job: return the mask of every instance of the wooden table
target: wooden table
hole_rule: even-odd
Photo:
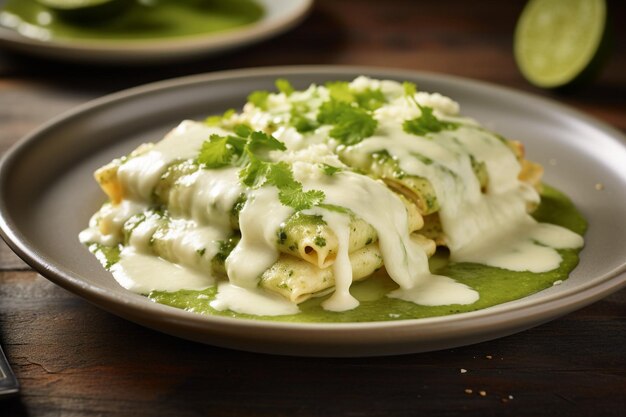
[[[336,416],[480,415],[578,415],[623,416],[626,408],[626,294],[624,290],[561,319],[510,337],[471,346],[432,353],[363,359],[323,359],[272,356],[234,351],[193,343],[148,330],[104,312],[51,283],[28,268],[3,245],[0,250],[0,340],[23,387],[20,396],[0,403],[0,416]],[[626,131],[626,5],[621,1],[612,1],[616,38],[614,54],[598,81],[573,95],[557,96],[529,86],[517,72],[512,55],[512,31],[524,1],[453,0],[423,1],[347,1],[319,0],[307,20],[296,29],[273,40],[215,58],[154,68],[100,67],[49,62],[5,53],[0,56],[0,153],[45,121],[83,102],[117,90],[160,79],[201,72],[242,67],[296,64],[357,64],[441,72],[488,81],[555,98]]]

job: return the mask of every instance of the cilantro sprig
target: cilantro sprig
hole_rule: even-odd
[[[429,133],[435,133],[444,130],[455,130],[459,125],[458,123],[443,121],[437,118],[433,113],[433,108],[426,106],[418,105],[421,111],[421,115],[416,118],[403,121],[403,130],[408,133],[420,136],[424,136]]]
[[[198,157],[198,161],[204,168],[213,169],[220,168],[231,165],[244,165],[251,157],[258,158],[266,158],[268,153],[273,150],[286,150],[285,145],[272,136],[260,131],[254,131],[245,125],[238,125],[233,128],[235,135],[231,135],[225,136],[214,134],[210,136],[209,140],[203,143]]]
[[[304,191],[302,184],[294,179],[292,170],[288,164],[284,162],[280,162],[272,163],[253,158],[250,162],[240,173],[240,177],[243,183],[252,188],[258,188],[267,184],[275,186],[279,191],[278,197],[280,202],[285,205],[291,207],[297,211],[308,209],[323,202],[325,198],[325,194],[320,190],[312,190]]]
[[[223,136],[219,135],[211,135],[209,140],[204,142],[197,160],[204,168],[213,169],[221,168],[225,166],[241,166],[239,173],[240,182],[251,188],[259,188],[265,185],[274,185],[279,191],[279,199],[281,203],[293,208],[297,211],[308,209],[323,202],[326,194],[319,190],[312,190],[304,191],[302,184],[294,179],[293,173],[289,165],[284,162],[272,162],[268,156],[269,152],[276,150],[286,150],[284,143],[261,131],[254,131],[245,125],[239,125],[234,128],[234,135]]]
[[[355,91],[351,88],[349,83],[344,81],[335,81],[333,82],[328,82],[324,85],[328,90],[331,98],[337,101],[349,103],[354,103],[359,107],[371,111],[378,109],[388,101],[380,89],[367,88],[361,91]]]
[[[415,83],[404,82],[403,85],[405,97],[419,108],[421,112],[420,116],[416,118],[403,121],[403,130],[407,133],[419,136],[424,136],[430,133],[436,133],[445,130],[454,130],[460,125],[457,123],[440,120],[433,114],[434,110],[432,107],[427,106],[423,106],[416,101],[415,96],[417,89]]]
[[[332,99],[320,105],[317,121],[322,124],[329,124],[334,126],[329,133],[329,135],[345,145],[353,145],[358,143],[367,137],[372,136],[376,130],[378,123],[368,111],[345,102]]]

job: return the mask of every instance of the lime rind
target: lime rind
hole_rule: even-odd
[[[524,9],[516,28],[514,49],[516,61],[524,77],[533,84],[543,88],[559,88],[576,82],[591,73],[599,56],[603,55],[604,44],[607,37],[607,8],[604,0],[531,0]]]

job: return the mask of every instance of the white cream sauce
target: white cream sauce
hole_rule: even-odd
[[[405,97],[401,84],[359,77],[351,83],[356,91],[379,87],[391,102],[374,112],[379,125],[375,135],[346,151],[366,159],[375,151],[387,150],[406,173],[427,178],[432,183],[441,207],[439,213],[453,261],[476,262],[513,270],[547,271],[558,267],[562,259],[555,249],[581,247],[582,237],[560,227],[536,223],[526,212],[527,206],[538,202],[538,195],[532,188],[518,180],[520,166],[508,146],[471,120],[458,117],[458,103],[437,94],[417,93],[414,100],[433,108],[437,117],[464,124],[456,130],[433,133],[424,140],[403,131],[402,122],[420,115],[419,107]],[[214,170],[201,170],[180,179],[169,195],[169,211],[173,217],[165,248],[169,262],[150,254],[150,238],[157,226],[156,219],[149,219],[137,226],[112,273],[124,288],[141,293],[157,290],[201,289],[214,284],[213,278],[202,270],[218,250],[217,241],[228,238],[231,232],[230,210],[243,192],[248,200],[239,214],[241,240],[225,261],[229,282],[219,282],[217,296],[211,303],[212,308],[256,315],[296,314],[299,310],[296,304],[257,288],[259,278],[278,258],[276,231],[294,210],[279,203],[277,188],[266,186],[253,190],[246,189],[239,183],[237,167]],[[326,88],[314,86],[302,92],[269,95],[267,112],[247,103],[242,114],[233,116],[231,123],[247,123],[256,130],[279,124],[273,135],[286,144],[287,152],[272,152],[271,157],[292,163],[295,179],[301,182],[305,190],[322,190],[326,197],[323,203],[347,208],[376,229],[386,270],[400,288],[388,296],[426,305],[471,304],[479,298],[476,291],[449,278],[430,274],[426,253],[421,246],[409,238],[406,212],[403,202],[380,181],[345,170],[329,176],[322,173],[321,164],[345,168],[333,152],[338,143],[328,139],[329,125],[303,135],[287,125],[293,103],[302,102],[309,106],[309,117],[314,121],[317,109],[328,96]],[[144,154],[131,158],[119,168],[118,175],[128,198],[116,207],[106,206],[94,216],[88,229],[80,234],[81,241],[109,245],[119,242],[122,224],[134,214],[144,211],[156,184],[168,165],[174,161],[196,157],[202,144],[212,134],[229,134],[221,129],[208,127],[200,123],[185,121]],[[333,295],[322,304],[325,309],[344,312],[359,305],[350,292],[352,274],[348,253],[349,219],[346,214],[317,207],[305,213],[321,215],[339,239],[339,252],[333,267],[336,284]],[[470,155],[485,164],[490,181],[484,194],[472,168]],[[96,226],[104,221],[106,233]]]
[[[427,279],[411,288],[400,288],[389,293],[388,297],[400,299],[422,305],[429,306],[434,306],[458,304],[464,305],[468,304],[472,304],[479,299],[479,293],[471,288],[448,277],[437,275],[430,275]]]
[[[335,282],[335,289],[330,298],[321,303],[323,308],[330,311],[343,311],[355,308],[359,305],[359,301],[350,294],[350,287],[352,283],[352,269],[348,251],[350,231],[350,224],[349,217],[344,214],[329,211],[325,211],[322,216],[328,225],[335,233],[338,240],[338,252],[334,264],[332,265]]]
[[[146,153],[130,158],[119,167],[117,176],[123,185],[127,199],[145,201],[149,201],[152,193],[159,179],[169,164],[177,160],[187,159],[196,157],[204,141],[208,140],[211,134],[225,135],[229,133],[223,130],[192,121],[186,119]]]
[[[226,260],[226,268],[229,279],[235,285],[246,288],[256,288],[261,274],[275,263],[279,255],[276,243],[277,239],[277,231],[282,223],[293,213],[293,209],[282,204],[278,199],[278,189],[266,186],[250,192],[246,203],[239,216],[239,224],[241,232],[241,239],[239,243],[233,250]]]
[[[230,222],[230,212],[239,197],[244,191],[238,180],[238,168],[221,168],[223,169],[209,170],[201,169],[182,178],[177,182],[177,186],[172,188],[169,193],[169,203],[168,208],[173,216],[189,217],[203,225],[209,225],[219,230],[226,235],[232,233]]]
[[[111,271],[117,282],[123,287],[131,291],[142,294],[146,294],[153,290],[164,291],[177,291],[182,289],[201,290],[213,285],[215,281],[210,275],[166,261],[161,258],[148,254],[138,252],[130,246],[121,251],[120,261],[112,266]]]
[[[210,302],[210,306],[219,311],[230,310],[239,313],[255,315],[276,316],[283,315],[296,314],[300,311],[297,305],[284,298],[279,295],[270,293],[260,289],[239,287],[229,282],[220,282],[218,285],[218,290],[216,298]]]
[[[583,237],[566,229],[555,225],[537,222],[528,215],[524,220],[519,222],[516,226],[496,233],[492,233],[486,238],[481,239],[476,245],[467,246],[451,254],[451,260],[458,262],[473,262],[515,271],[528,271],[536,273],[547,272],[557,268],[563,259],[556,249],[580,248],[583,244]]]

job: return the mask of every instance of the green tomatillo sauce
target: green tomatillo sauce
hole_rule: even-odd
[[[194,36],[224,31],[251,24],[260,19],[264,13],[262,7],[253,0],[126,0],[122,10],[117,10],[113,13],[89,13],[86,9],[83,15],[75,12],[72,16],[65,12],[51,9],[33,0],[8,0],[4,8],[0,10],[0,25],[14,29],[25,36],[43,40],[65,40],[116,41],[162,39]]]
[[[449,262],[447,254],[440,251],[430,260],[431,272],[449,277],[469,286],[480,293],[480,299],[474,303],[466,305],[425,306],[385,296],[391,291],[397,288],[397,284],[380,271],[366,280],[352,285],[351,292],[360,302],[359,306],[352,310],[340,312],[327,311],[320,305],[327,297],[314,298],[299,305],[301,312],[295,315],[273,316],[256,316],[212,309],[210,303],[216,295],[216,286],[200,291],[183,290],[175,292],[154,291],[147,295],[151,300],[197,313],[232,317],[291,322],[351,322],[384,321],[422,318],[447,315],[478,310],[525,297],[550,287],[560,280],[565,280],[578,263],[580,249],[558,250],[563,259],[558,268],[545,273],[517,272],[478,264]],[[566,196],[552,187],[544,186],[541,206],[535,211],[534,216],[538,221],[556,224],[567,228],[583,236],[588,224]]]

